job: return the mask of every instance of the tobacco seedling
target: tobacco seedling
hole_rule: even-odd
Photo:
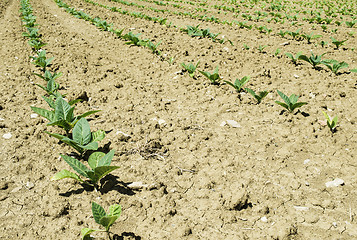
[[[338,116],[335,116],[332,120],[330,117],[326,112],[322,111],[326,119],[327,125],[333,134],[336,130],[338,118]]]
[[[296,66],[297,64],[297,60],[298,62],[299,58],[302,54],[301,50],[300,52],[298,52],[295,56],[295,57],[290,53],[285,53],[285,55],[291,59]]]
[[[340,46],[344,45],[344,44],[347,40],[348,39],[340,41],[339,41],[332,37],[329,38],[332,40],[332,44],[334,44],[337,50],[338,49],[339,49]]]
[[[81,154],[88,150],[97,150],[98,148],[98,142],[105,138],[105,133],[103,130],[99,130],[95,132],[91,132],[89,123],[88,122],[85,118],[81,118],[75,125],[72,132],[72,139],[66,136],[60,135],[61,134],[56,134],[45,131],[47,133],[52,136],[69,145],[79,152]]]
[[[312,56],[308,57],[305,55],[300,55],[299,58],[301,60],[303,60],[311,64],[312,65],[315,70],[317,66],[318,65],[323,64],[322,57],[322,56],[326,54],[327,53],[325,53],[321,55],[314,55],[311,51],[311,55]]]
[[[48,95],[51,95],[58,96],[57,91],[59,88],[59,84],[57,83],[52,79],[50,79],[47,83],[46,87],[39,84],[35,84],[47,92]]]
[[[62,73],[61,72],[57,73],[56,72],[52,74],[50,71],[46,70],[44,74],[44,75],[39,74],[35,73],[32,73],[35,75],[41,78],[47,82],[51,80],[53,80],[53,81],[60,77],[61,75],[62,77]]]
[[[39,29],[37,28],[29,27],[27,28],[28,32],[23,32],[22,34],[23,36],[31,39],[35,39],[40,38],[40,34],[38,33]]]
[[[39,39],[30,39],[28,42],[28,43],[32,49],[36,52],[37,52],[46,45],[48,44],[46,43],[45,43]]]
[[[161,41],[156,44],[156,45],[150,41],[148,41],[146,45],[146,47],[148,47],[152,52],[153,53],[159,55],[162,53],[158,50],[157,49],[158,47],[161,43]]]
[[[199,72],[209,79],[213,85],[218,85],[219,83],[220,76],[219,75],[218,70],[218,66],[217,66],[212,74],[208,72],[200,71],[199,69]]]
[[[244,89],[253,96],[258,102],[258,104],[261,103],[262,99],[266,97],[267,96],[269,92],[267,91],[260,91],[257,95],[252,89],[246,88]]]
[[[303,34],[300,36],[307,40],[308,44],[311,44],[311,40],[316,39],[322,37],[322,35],[313,35],[313,33],[309,34]]]
[[[141,35],[140,33],[135,35],[131,32],[128,32],[130,33],[124,35],[123,38],[124,39],[130,41],[128,42],[124,43],[128,45],[133,44],[137,46],[145,46],[147,42],[146,40],[143,40],[138,37]]]
[[[110,166],[112,159],[114,156],[114,150],[112,150],[106,154],[102,152],[95,152],[90,155],[88,161],[89,168],[82,163],[78,160],[72,157],[65,155],[59,154],[78,174],[69,171],[65,169],[55,174],[51,179],[51,181],[59,180],[67,178],[71,178],[83,183],[93,186],[98,190],[98,181],[102,178],[107,175],[111,172],[121,167],[118,166]],[[87,178],[89,181],[82,180],[80,176]]]
[[[68,133],[80,119],[95,113],[99,112],[100,110],[89,111],[81,115],[75,117],[73,112],[75,107],[73,105],[79,100],[75,100],[68,103],[62,98],[64,97],[58,96],[55,101],[51,101],[51,99],[45,100],[53,110],[48,110],[40,108],[35,107],[31,107],[32,110],[41,116],[51,121],[46,125],[53,126],[58,126],[64,129]]]
[[[292,36],[294,40],[297,39],[298,36],[299,38],[301,29],[296,30],[295,32],[289,31],[286,33],[291,36]]]
[[[200,61],[199,61],[195,64],[197,65],[194,65],[191,63],[187,65],[185,63],[181,63],[182,67],[188,72],[190,77],[193,78],[196,70],[198,66]]]
[[[337,75],[339,70],[343,68],[347,68],[349,65],[345,62],[344,61],[340,62],[336,60],[324,60],[323,63],[325,65],[335,74]]]
[[[249,50],[250,48],[247,44],[243,44],[243,48],[246,50]]]
[[[233,83],[229,81],[223,81],[225,82],[234,88],[235,88],[238,93],[242,90],[243,85],[244,85],[249,81],[250,77],[251,76],[245,76],[241,79],[236,79],[234,83]]]
[[[92,202],[92,212],[95,222],[105,227],[105,231],[109,234],[109,229],[113,224],[120,216],[122,210],[120,205],[116,204],[110,206],[109,209],[109,213],[107,214],[102,206],[94,202]],[[104,231],[102,230],[96,230],[88,228],[83,228],[81,231],[82,236],[82,240],[87,240],[94,239],[89,235],[92,233],[96,231]]]
[[[33,61],[32,63],[37,66],[41,67],[43,72],[45,72],[47,67],[51,65],[51,61],[55,58],[53,57],[52,57],[48,59],[46,57],[46,51],[44,50],[37,52],[37,56],[31,56],[29,57],[33,59]]]
[[[260,53],[263,53],[264,48],[268,47],[265,45],[264,46],[260,45],[259,45],[258,49]]]
[[[279,48],[278,47],[274,53],[275,56],[279,55],[281,53],[281,49]]]
[[[283,93],[278,90],[277,91],[279,95],[284,101],[285,103],[278,101],[274,101],[278,104],[287,109],[290,113],[294,111],[295,109],[300,107],[308,103],[304,102],[297,102],[299,96],[293,94],[289,97],[288,97]]]

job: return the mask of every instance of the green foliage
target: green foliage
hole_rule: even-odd
[[[37,52],[37,56],[31,56],[29,57],[33,59],[33,61],[32,63],[37,66],[42,68],[42,71],[45,72],[47,67],[51,65],[51,61],[55,58],[52,57],[47,59],[46,56],[46,51],[44,50]]]
[[[300,52],[298,52],[295,56],[295,57],[290,53],[285,53],[285,55],[291,59],[296,66],[297,64],[297,60],[298,62],[299,58],[302,54],[301,50]]]
[[[75,125],[72,132],[72,139],[63,135],[50,133],[46,131],[45,132],[52,136],[69,145],[79,152],[81,154],[82,154],[87,150],[97,150],[98,148],[98,142],[105,138],[105,133],[103,130],[99,130],[95,132],[91,132],[89,123],[88,122],[85,118],[81,118]]]
[[[186,65],[185,63],[181,63],[182,67],[188,72],[190,77],[193,78],[196,70],[198,66],[200,61],[199,61],[195,64],[197,65],[195,65],[191,63]]]
[[[245,88],[246,91],[250,94],[257,100],[258,104],[261,103],[262,99],[266,97],[267,96],[269,92],[267,91],[261,91],[257,94],[251,89],[249,88]]]
[[[56,72],[52,74],[50,71],[46,70],[43,75],[35,73],[32,73],[35,75],[41,78],[47,82],[51,80],[53,80],[53,81],[60,77],[61,75],[62,77],[62,73],[61,72],[57,73]]]
[[[243,48],[246,50],[249,50],[250,48],[247,44],[243,44]]]
[[[334,44],[337,50],[338,49],[339,49],[340,46],[344,45],[344,44],[347,40],[348,39],[340,41],[339,41],[334,38],[335,37],[330,37],[331,41],[332,39],[332,44]]]
[[[284,101],[285,103],[278,101],[274,101],[278,104],[287,109],[290,113],[294,111],[295,109],[300,107],[308,103],[304,102],[297,102],[299,96],[293,94],[289,97],[288,97],[283,93],[278,90],[277,91],[279,95]]]
[[[217,85],[219,84],[220,77],[218,71],[218,66],[217,66],[212,74],[208,72],[200,71],[200,70],[198,71],[210,80],[212,84]]]
[[[116,220],[120,217],[121,213],[122,210],[120,205],[116,204],[110,206],[109,209],[109,213],[107,214],[102,206],[94,202],[92,202],[92,212],[95,222],[105,227],[105,231],[108,232],[110,228]],[[86,240],[91,239],[90,234],[96,231],[102,231],[100,230],[96,230],[87,228],[83,228],[81,231],[82,237],[83,240]]]
[[[335,74],[337,75],[339,70],[343,68],[347,68],[349,65],[345,62],[344,61],[340,62],[336,60],[324,60],[323,63],[325,65]]]
[[[243,86],[249,81],[250,77],[251,76],[245,76],[241,79],[236,79],[234,83],[233,83],[229,81],[223,81],[225,82],[229,85],[236,89],[237,92],[239,93],[242,89]]]
[[[322,35],[313,35],[313,33],[309,33],[311,34],[303,34],[300,36],[308,41],[308,44],[311,44],[311,40],[316,39],[322,37]]]
[[[259,52],[262,53],[263,53],[264,48],[268,47],[265,45],[264,46],[260,45],[258,47]]]
[[[287,34],[291,36],[295,41],[300,35],[300,33],[301,29],[296,30],[295,32],[291,31],[288,31]]]
[[[40,108],[35,107],[31,107],[32,110],[41,116],[45,118],[50,121],[47,125],[54,126],[58,126],[64,129],[68,133],[80,119],[95,113],[100,111],[99,110],[89,111],[81,115],[75,117],[73,111],[74,113],[74,105],[72,108],[73,102],[67,103],[61,96],[56,98],[55,102],[47,101],[47,102],[52,109],[53,107],[53,110],[48,110]]]
[[[327,125],[331,131],[332,133],[336,131],[337,124],[338,118],[338,116],[335,116],[332,120],[330,117],[326,112],[322,111],[326,119]]]
[[[312,51],[311,54],[311,55],[312,56],[308,57],[305,55],[300,55],[298,59],[305,61],[309,63],[313,66],[313,67],[315,70],[317,66],[321,64],[323,64],[322,57],[322,56],[326,54],[327,53],[325,53],[321,55],[314,55]]]
[[[71,166],[73,170],[77,172],[78,174],[71,172],[67,170],[63,170],[54,175],[51,179],[51,181],[59,180],[67,178],[71,178],[77,181],[91,185],[97,188],[97,184],[100,179],[107,175],[111,172],[119,168],[119,166],[110,166],[112,159],[114,156],[114,150],[112,150],[106,154],[102,152],[95,152],[91,154],[88,160],[89,168],[82,163],[78,160],[72,157],[65,155],[60,155],[67,163],[67,164]],[[80,176],[87,178],[89,182],[82,180]]]
[[[275,56],[279,55],[281,53],[281,49],[279,48],[277,48],[274,53]]]
[[[136,34],[136,35],[131,32],[128,33],[123,36],[123,39],[127,40],[128,42],[124,43],[128,45],[132,44],[138,46],[145,46],[147,42],[147,40],[143,40],[138,37],[142,34]]]
[[[152,52],[153,53],[159,55],[162,53],[158,50],[157,49],[158,47],[161,43],[161,41],[156,44],[155,44],[150,41],[149,40],[146,44],[146,48],[147,46]]]

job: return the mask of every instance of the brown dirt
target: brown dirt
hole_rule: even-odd
[[[112,165],[122,166],[104,180],[102,192],[90,190],[70,180],[50,182],[50,177],[60,170],[69,168],[58,154],[71,153],[71,149],[47,135],[43,131],[59,132],[57,128],[46,126],[46,121],[41,118],[31,118],[30,106],[45,107],[41,90],[32,83],[42,82],[32,74],[36,69],[30,62],[31,50],[22,36],[23,28],[19,14],[19,1],[9,0],[0,2],[1,73],[0,98],[0,181],[0,239],[80,239],[80,228],[89,227],[99,229],[91,214],[91,202],[95,201],[105,207],[118,202],[123,208],[122,215],[110,230],[120,239],[357,239],[356,126],[356,93],[357,75],[343,70],[341,75],[335,75],[325,68],[314,70],[306,62],[296,66],[285,56],[285,52],[310,51],[320,54],[327,52],[326,57],[348,62],[351,68],[356,68],[357,54],[352,48],[357,46],[356,36],[348,36],[352,29],[341,26],[333,36],[338,39],[349,38],[344,48],[340,50],[281,37],[274,34],[268,35],[232,26],[202,22],[201,27],[223,35],[233,41],[234,45],[214,43],[208,39],[192,38],[173,27],[169,28],[156,23],[121,15],[79,0],[66,2],[92,15],[106,19],[119,29],[131,29],[156,43],[161,40],[160,50],[169,57],[175,57],[174,65],[162,60],[147,49],[126,45],[110,33],[100,31],[94,26],[67,13],[51,0],[31,1],[48,54],[55,57],[52,69],[57,69],[64,74],[58,81],[70,100],[85,94],[91,99],[77,105],[77,113],[95,109],[102,109],[90,122],[92,130],[103,129],[109,133],[100,145],[117,151]],[[237,94],[227,85],[213,86],[198,72],[194,80],[181,70],[180,62],[198,62],[200,70],[211,71],[219,64],[222,79],[232,80],[248,75],[252,77],[246,86],[255,90],[269,90],[270,94],[258,106],[249,94]],[[276,89],[289,94],[296,93],[308,104],[295,114],[285,113],[274,101],[279,99]],[[338,131],[332,135],[322,123],[325,108],[331,109],[330,115],[339,117]],[[167,18],[176,26],[197,25],[200,21],[168,13]],[[126,186],[132,182],[142,182],[153,187],[140,190],[132,190]],[[325,183],[336,178],[343,178],[345,185],[327,189]],[[269,23],[275,34],[280,29],[297,30],[288,23],[281,25]],[[237,128],[220,125],[225,120],[234,120],[241,125]],[[330,33],[323,33],[318,26],[315,34],[322,33],[324,38],[313,41],[329,40]],[[301,31],[311,32],[312,24],[303,23]],[[117,3],[100,0],[103,5],[122,6]],[[267,45],[263,54],[257,50],[258,45]],[[136,7],[121,6],[130,11],[139,11]],[[283,53],[275,57],[273,53],[279,47]],[[2,137],[7,133],[13,134],[9,140]],[[219,17],[232,19],[232,13]],[[105,234],[96,233],[94,235],[106,239]],[[243,50],[243,44],[250,46],[250,50]],[[211,14],[218,14],[217,10],[210,8]],[[129,134],[130,138],[124,137],[119,131]],[[165,16],[152,12],[152,16]]]

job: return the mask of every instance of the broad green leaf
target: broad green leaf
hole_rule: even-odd
[[[99,130],[95,132],[92,132],[92,140],[90,141],[94,142],[98,142],[104,139],[106,135],[105,132],[106,131],[101,130]]]
[[[64,169],[64,170],[61,171],[57,173],[52,177],[51,178],[50,180],[52,181],[59,180],[66,178],[71,178],[76,180],[80,182],[84,182],[83,181],[78,175],[74,173]]]
[[[98,165],[99,160],[105,156],[105,153],[101,152],[95,152],[93,153],[89,156],[88,163],[91,168],[94,169],[99,166]]]
[[[89,171],[87,172],[89,180],[90,178],[92,182],[92,183],[96,184],[100,179],[108,174],[113,171],[121,167],[117,166],[101,166],[94,169],[94,173],[93,171]]]
[[[55,109],[55,105],[54,98],[53,96],[48,97],[44,96],[42,96],[42,97],[52,109]]]
[[[98,204],[94,202],[92,202],[92,212],[94,219],[96,223],[101,224],[100,222],[101,218],[102,218],[107,215],[106,214],[106,213],[103,207],[102,207]]]
[[[105,155],[105,156],[100,159],[99,160],[97,164],[98,167],[103,166],[110,166],[112,160],[114,156],[114,150],[111,150],[110,152]]]
[[[64,99],[60,97],[59,99],[58,97],[55,103],[56,107],[55,112],[56,119],[59,120],[66,119],[67,114],[71,107],[70,106]]]
[[[70,157],[69,156],[60,154],[61,157],[77,172],[81,175],[85,177],[89,178],[87,174],[88,171],[90,171],[87,167],[78,160],[74,158]]]
[[[109,211],[108,215],[111,216],[115,216],[120,217],[121,213],[122,210],[120,205],[116,204],[114,204],[109,207]]]
[[[300,96],[298,96],[294,94],[292,94],[289,98],[290,104],[293,105],[296,103],[299,97]]]
[[[295,109],[307,104],[307,102],[299,102],[297,103],[296,103],[292,105],[291,106],[291,112],[295,110]]]
[[[277,91],[280,96],[284,101],[288,107],[289,107],[289,106],[291,103],[289,98],[283,93],[278,90]],[[279,105],[281,105],[280,103]]]
[[[47,119],[51,122],[55,120],[55,113],[52,111],[51,111],[44,109],[35,107],[31,107],[31,108],[34,112]]]
[[[110,226],[118,219],[118,216],[105,216],[100,219],[100,224],[106,228],[106,231],[109,231]]]
[[[86,145],[77,145],[83,149],[90,150],[97,150],[98,148],[98,142],[92,142]]]
[[[94,238],[90,237],[90,234],[96,231],[97,231],[97,230],[86,228],[84,228],[81,230],[82,240],[90,240]]]
[[[73,138],[73,140],[79,145],[86,145],[90,142],[92,137],[90,129],[90,126],[88,122],[85,118],[81,118],[76,124],[73,129],[73,134],[72,132]]]
[[[289,106],[286,104],[279,101],[275,101],[275,102],[285,108],[290,111]]]
[[[74,109],[76,107],[71,107],[67,113],[66,112],[66,116],[65,120],[68,122],[72,122],[74,118],[74,113],[73,115]]]
[[[82,101],[82,99],[74,99],[76,100],[69,101],[69,105],[71,105],[71,106],[77,103]]]

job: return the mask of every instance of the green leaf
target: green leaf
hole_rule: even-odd
[[[55,120],[55,113],[52,111],[47,110],[45,109],[34,107],[31,106],[31,109],[36,113],[45,118],[51,122]]]
[[[289,106],[286,104],[279,101],[275,101],[275,102],[285,108],[290,111]]]
[[[64,170],[61,171],[57,173],[52,177],[51,178],[50,180],[52,181],[59,180],[66,178],[71,178],[76,180],[80,182],[84,182],[83,181],[78,175],[74,173],[64,169]]]
[[[350,73],[351,72],[357,73],[357,68],[353,69],[350,69]]]
[[[293,105],[296,103],[299,97],[300,96],[298,96],[294,94],[292,94],[289,98],[290,104]]]
[[[90,115],[98,112],[102,110],[92,110],[94,111],[89,111],[83,114],[78,116],[78,118],[84,118]]]
[[[106,228],[106,231],[109,231],[110,226],[119,218],[116,216],[105,216],[100,219],[100,224]]]
[[[291,107],[291,112],[295,110],[295,109],[307,104],[307,102],[300,102],[296,103],[289,107]]]
[[[58,97],[55,103],[56,107],[55,112],[56,120],[65,120],[67,115],[70,110],[71,107],[70,106],[64,99],[60,97],[59,99]]]
[[[69,105],[71,105],[71,106],[77,103],[82,101],[82,99],[74,99],[76,100],[69,101]]]
[[[284,101],[288,107],[288,109],[291,103],[289,98],[283,93],[278,90],[277,91],[279,95]],[[277,103],[280,105],[282,104]]]
[[[111,216],[115,216],[120,217],[121,213],[122,210],[120,205],[116,204],[114,204],[109,207],[109,211],[108,215]]]
[[[86,228],[84,228],[81,230],[82,240],[90,240],[94,238],[90,237],[90,234],[96,231],[97,231],[97,230]]]
[[[97,150],[98,148],[98,142],[92,142],[86,145],[79,145],[79,147],[83,148],[81,149],[92,150]]]
[[[105,156],[100,159],[99,160],[97,165],[98,167],[101,166],[110,166],[112,160],[114,156],[114,150],[111,150],[110,152],[105,155]]]
[[[98,142],[104,139],[106,135],[105,132],[106,131],[100,130],[99,130],[95,132],[92,132],[92,139],[91,141],[95,142],[94,141]]]
[[[97,167],[98,167],[98,163],[101,158],[103,158],[106,154],[102,152],[95,152],[93,153],[89,156],[88,163],[91,168],[94,169]]]
[[[42,97],[52,109],[55,109],[55,105],[54,98],[53,96],[48,97],[44,96],[42,96]]]
[[[100,166],[96,168],[95,167],[94,171],[88,171],[87,174],[89,179],[91,179],[92,183],[97,184],[97,183],[100,179],[108,174],[113,171],[121,167],[117,166]]]
[[[101,224],[100,222],[101,218],[102,218],[107,215],[106,214],[106,213],[103,207],[102,207],[98,204],[94,202],[92,202],[92,212],[94,219],[96,223]]]
[[[47,124],[47,125],[52,126],[57,126],[61,127],[67,131],[71,130],[72,129],[72,125],[65,120],[63,119],[55,121],[54,121]]]
[[[87,167],[78,160],[74,158],[70,157],[69,156],[60,154],[61,157],[77,172],[81,175],[85,177],[89,178],[87,172],[90,171]]]
[[[73,138],[73,140],[79,145],[84,145],[88,144],[91,140],[92,137],[90,129],[90,126],[88,122],[85,118],[81,118],[76,124],[73,129],[73,134],[72,132]]]

